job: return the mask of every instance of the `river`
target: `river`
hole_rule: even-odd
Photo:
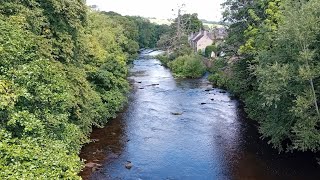
[[[320,169],[313,154],[305,153],[286,153],[280,154],[264,141],[260,139],[254,122],[246,118],[239,102],[231,98],[229,94],[222,90],[212,87],[205,77],[201,79],[175,79],[169,70],[162,66],[158,59],[146,58],[141,58],[134,61],[130,73],[129,79],[132,84],[132,89],[127,107],[123,112],[119,113],[118,117],[110,121],[105,128],[94,130],[91,136],[93,142],[87,145],[81,150],[80,158],[86,159],[87,167],[79,174],[85,179],[180,179],[184,180],[191,179],[227,180],[231,179],[248,180],[290,179],[295,180],[320,179]]]

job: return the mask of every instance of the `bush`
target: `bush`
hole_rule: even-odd
[[[221,87],[226,87],[228,82],[228,78],[225,72],[225,68],[227,65],[225,59],[219,58],[217,58],[213,63],[210,69],[208,70],[213,74],[209,75],[208,80],[214,84],[215,85]]]
[[[211,73],[216,73],[222,71],[227,65],[226,60],[222,58],[216,58],[213,62],[211,68],[210,66],[209,70]]]
[[[55,141],[45,138],[32,138],[28,137],[24,138],[14,138],[10,133],[0,130],[0,138],[1,142],[0,151],[0,179],[80,179],[77,175],[81,168],[81,162],[76,152],[69,151],[66,144],[60,141]]]
[[[206,67],[202,60],[202,57],[198,55],[184,55],[186,56],[181,56],[177,58],[171,62],[168,63],[169,68],[173,71],[174,75],[178,77],[191,78],[198,78],[202,76],[205,72],[206,71]]]
[[[217,73],[211,74],[209,75],[208,80],[213,84],[221,88],[225,88],[226,86],[227,81],[227,77],[225,77],[225,75],[221,72],[222,73]]]
[[[211,46],[207,46],[205,49],[205,56],[209,58],[211,57],[212,52],[216,53],[217,51],[217,46],[215,45],[209,45]]]
[[[168,67],[168,63],[173,60],[169,59],[171,58],[166,55],[158,55],[154,58],[161,60],[159,61],[166,67]]]

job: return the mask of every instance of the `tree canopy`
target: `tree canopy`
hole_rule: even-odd
[[[283,1],[278,0],[254,1],[227,0],[224,4],[226,8],[224,15],[226,21],[230,22],[229,33],[224,49],[227,55],[225,59],[225,67],[214,75],[213,79],[229,89],[240,97],[245,102],[247,111],[250,117],[258,121],[260,125],[259,129],[263,138],[267,138],[273,146],[281,151],[286,150],[311,151],[316,152],[320,150],[320,119],[318,106],[319,90],[319,43],[320,31],[319,10],[320,2],[316,0],[296,1],[289,0]]]
[[[155,25],[143,20],[139,23],[139,17],[125,17],[120,15],[94,11],[88,8],[82,0],[26,0],[22,1],[14,0],[3,0],[0,4],[0,126],[0,179],[79,179],[78,174],[82,166],[78,153],[82,145],[88,141],[88,136],[94,126],[101,127],[121,109],[126,101],[126,95],[129,89],[129,84],[127,80],[127,63],[136,56],[139,47],[153,47],[158,38],[163,31]],[[141,37],[146,31],[152,32],[148,38]]]

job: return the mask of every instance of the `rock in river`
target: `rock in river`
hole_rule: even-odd
[[[131,161],[127,161],[126,165],[125,163],[125,168],[130,169],[131,169],[133,165]]]
[[[100,169],[102,165],[97,163],[89,162],[90,163],[86,163],[85,166],[86,167],[91,168],[91,171],[94,172],[98,170],[100,170]]]
[[[172,115],[182,115],[184,113],[176,112],[171,112]]]

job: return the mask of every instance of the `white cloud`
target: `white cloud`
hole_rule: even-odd
[[[186,4],[185,11],[186,9],[186,13],[198,13],[200,19],[212,20],[219,21],[221,18],[221,14],[222,10],[220,4],[224,2],[224,0],[155,0],[157,1],[151,0],[87,0],[87,5],[97,5],[100,10],[107,11],[114,11],[124,15],[137,15],[147,17],[166,18],[170,18],[174,17],[175,11],[172,11],[172,9],[177,9],[178,5],[181,5],[182,3]]]

